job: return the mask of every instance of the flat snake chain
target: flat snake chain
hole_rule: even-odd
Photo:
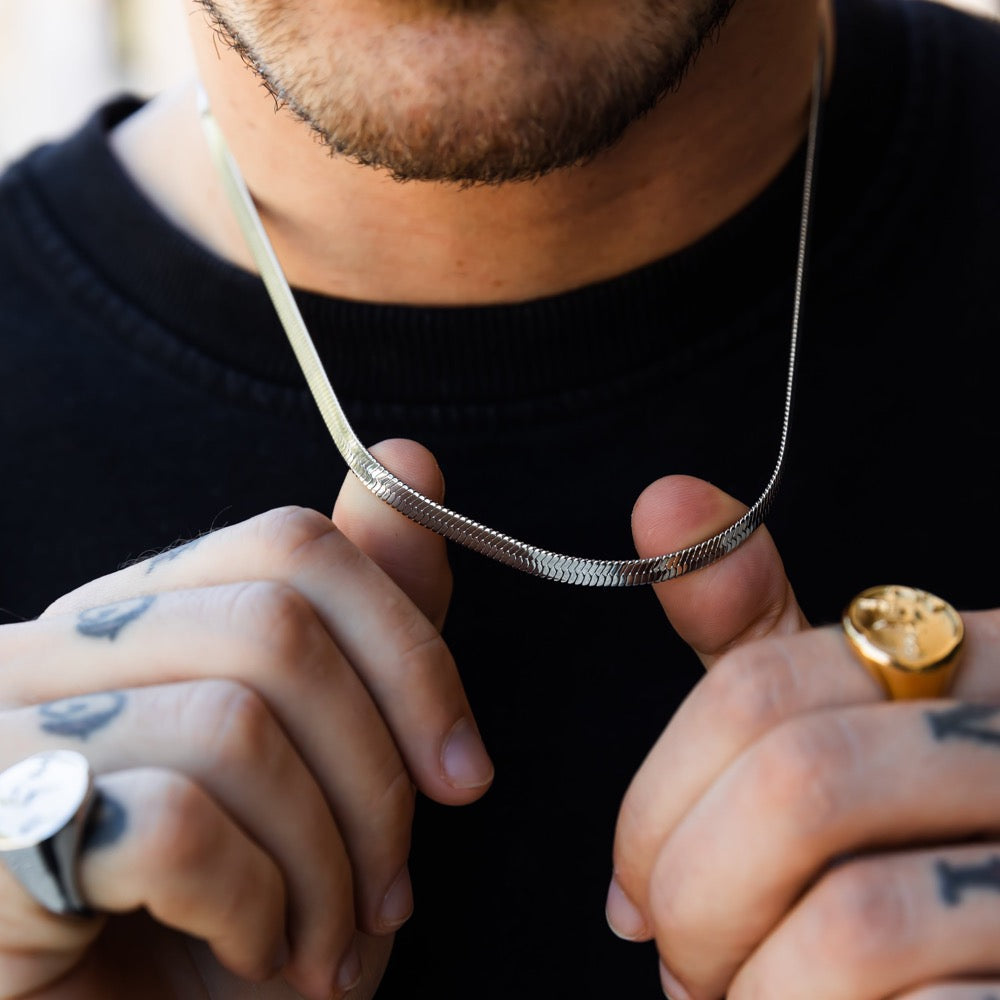
[[[349,468],[374,495],[412,520],[457,543],[517,570],[553,581],[584,586],[622,587],[659,583],[708,566],[734,551],[760,526],[772,504],[781,479],[791,418],[799,328],[810,223],[817,139],[819,133],[825,74],[825,54],[822,39],[815,65],[809,120],[783,420],[775,469],[758,500],[739,519],[719,533],[680,550],[653,557],[618,560],[593,559],[566,555],[536,547],[495,531],[428,498],[394,476],[371,455],[352,430],[325,371],[241,173],[201,90],[199,98],[200,115],[212,158],[252,256],[328,430]]]

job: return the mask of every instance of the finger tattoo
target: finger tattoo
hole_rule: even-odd
[[[42,719],[41,726],[42,730],[51,734],[85,740],[95,732],[106,727],[122,712],[127,699],[122,692],[113,691],[89,695],[66,698],[40,705],[38,710]]]
[[[943,860],[937,860],[936,867],[939,884],[939,892],[942,899],[948,906],[956,906],[960,904],[965,893],[978,888],[1000,893],[1000,855],[995,855],[986,861],[979,864],[963,865],[953,865]]]
[[[106,638],[110,641],[114,641],[125,626],[138,618],[151,606],[155,599],[155,595],[146,595],[100,607],[84,610],[79,614],[76,627],[78,632],[83,635],[96,638]]]
[[[152,558],[148,563],[146,571],[146,575],[150,574],[159,566],[166,562],[173,561],[184,553],[188,552],[197,546],[201,539],[196,538],[167,549]]]
[[[128,827],[128,814],[121,802],[106,792],[99,791],[87,823],[81,846],[82,851],[95,850],[112,846],[120,840]]]
[[[970,704],[961,704],[942,711],[932,711],[925,713],[934,738],[940,742],[949,739],[962,739],[989,745],[1000,745],[1000,731],[989,728],[985,724],[1000,713],[1000,707],[988,705]]]

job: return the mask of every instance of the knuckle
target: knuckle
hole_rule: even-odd
[[[153,876],[158,876],[165,886],[170,886],[174,874],[200,870],[210,858],[217,854],[224,833],[217,810],[213,809],[206,793],[192,780],[174,772],[160,772],[150,784],[152,799],[143,810],[143,849],[150,859],[146,870]]]
[[[317,511],[299,506],[286,506],[270,511],[258,517],[256,527],[260,537],[267,547],[275,550],[284,557],[292,557],[303,548],[329,536],[334,536],[340,534],[330,519]]]
[[[194,723],[196,733],[201,734],[202,744],[199,748],[203,762],[215,769],[241,768],[251,761],[259,768],[261,762],[273,762],[278,729],[270,708],[262,696],[252,688],[237,681],[227,680],[209,680],[192,686],[183,714],[189,726]]]
[[[322,629],[314,609],[305,597],[291,585],[280,581],[253,581],[238,585],[232,596],[231,609],[235,634],[250,637],[251,657],[257,661],[276,662],[282,666],[294,666],[310,658]]]
[[[287,899],[285,883],[277,867],[263,855],[247,853],[244,862],[244,870],[234,874],[225,894],[220,894],[217,900],[218,911],[216,918],[219,926],[239,929],[245,925],[247,914],[258,912],[265,907],[274,915],[273,922],[278,926],[282,921]],[[271,972],[268,967],[260,968],[261,973]],[[267,962],[270,956],[262,955],[262,961]]]
[[[676,882],[673,875],[662,862],[658,861],[654,866],[648,890],[648,899],[649,911],[661,955],[665,959],[670,960],[673,956],[675,946],[687,940],[690,932],[689,914],[681,893],[676,890]]]
[[[405,618],[405,633],[400,637],[401,645],[399,657],[399,665],[402,676],[426,676],[431,683],[445,685],[453,678],[454,666],[450,651],[440,633],[423,617],[416,614]]]
[[[364,838],[364,849],[351,857],[351,880],[367,894],[378,890],[379,895],[385,892],[387,878],[395,875],[406,862],[410,850],[416,795],[410,776],[401,768],[386,784],[379,782],[377,788],[371,788],[360,811],[352,815],[338,815],[339,827],[349,843]],[[335,882],[335,891],[343,891],[343,877],[336,868],[331,868],[328,874]]]
[[[651,821],[648,804],[644,797],[637,792],[633,781],[619,808],[612,853],[615,874],[623,888],[634,900],[645,895],[644,879],[655,860],[664,837],[664,832],[657,821]]]
[[[852,776],[855,770],[858,753],[851,731],[834,713],[822,713],[793,720],[772,731],[750,753],[750,793],[799,835],[806,836],[833,828],[851,807]]]
[[[913,943],[916,918],[912,888],[893,864],[875,859],[861,862],[847,862],[825,875],[814,892],[815,902],[811,907],[807,948],[809,952],[825,957],[826,961],[855,970],[861,988],[872,963],[883,963],[887,958]]]
[[[371,873],[359,870],[356,874],[364,880],[368,874],[376,874],[381,878],[383,868],[395,871],[405,862],[409,849],[416,802],[416,791],[409,773],[397,757],[393,763],[388,763],[379,777],[367,782],[352,808],[336,812],[336,823],[347,842],[362,846],[361,855],[366,859],[361,865],[361,869],[371,866]]]
[[[395,827],[406,831],[407,843],[409,838],[409,830],[415,808],[416,794],[414,785],[408,772],[400,764],[396,769],[395,774],[382,786],[382,790],[370,804],[368,813],[378,826],[391,828]]]
[[[784,644],[776,641],[762,641],[743,646],[728,653],[717,662],[703,682],[721,723],[740,733],[755,734],[771,728],[795,712],[798,701],[798,674]]]

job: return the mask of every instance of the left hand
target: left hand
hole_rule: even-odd
[[[666,615],[711,671],[685,701],[641,767],[623,801],[616,833],[608,919],[621,935],[638,941],[655,937],[663,968],[664,989],[673,1000],[748,1000],[992,1000],[1000,995],[1000,611],[965,615],[966,649],[950,699],[890,702],[852,654],[838,628],[808,630],[770,536],[763,527],[740,550],[714,566],[657,588]],[[649,487],[637,506],[633,524],[640,555],[666,551],[718,530],[744,508],[701,481],[672,476]]]

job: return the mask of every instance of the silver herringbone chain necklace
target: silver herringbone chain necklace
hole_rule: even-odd
[[[653,557],[618,560],[595,559],[565,555],[533,546],[489,528],[422,495],[383,467],[363,445],[350,426],[319,357],[241,173],[202,92],[199,112],[212,157],[249,249],[314,398],[336,446],[352,472],[374,495],[412,520],[476,552],[528,574],[567,584],[615,587],[644,585],[670,580],[711,564],[735,550],[760,526],[772,504],[782,476],[791,418],[799,328],[810,226],[815,161],[825,78],[825,51],[821,40],[815,68],[808,130],[783,419],[776,465],[761,495],[743,516],[719,533],[680,550]]]

